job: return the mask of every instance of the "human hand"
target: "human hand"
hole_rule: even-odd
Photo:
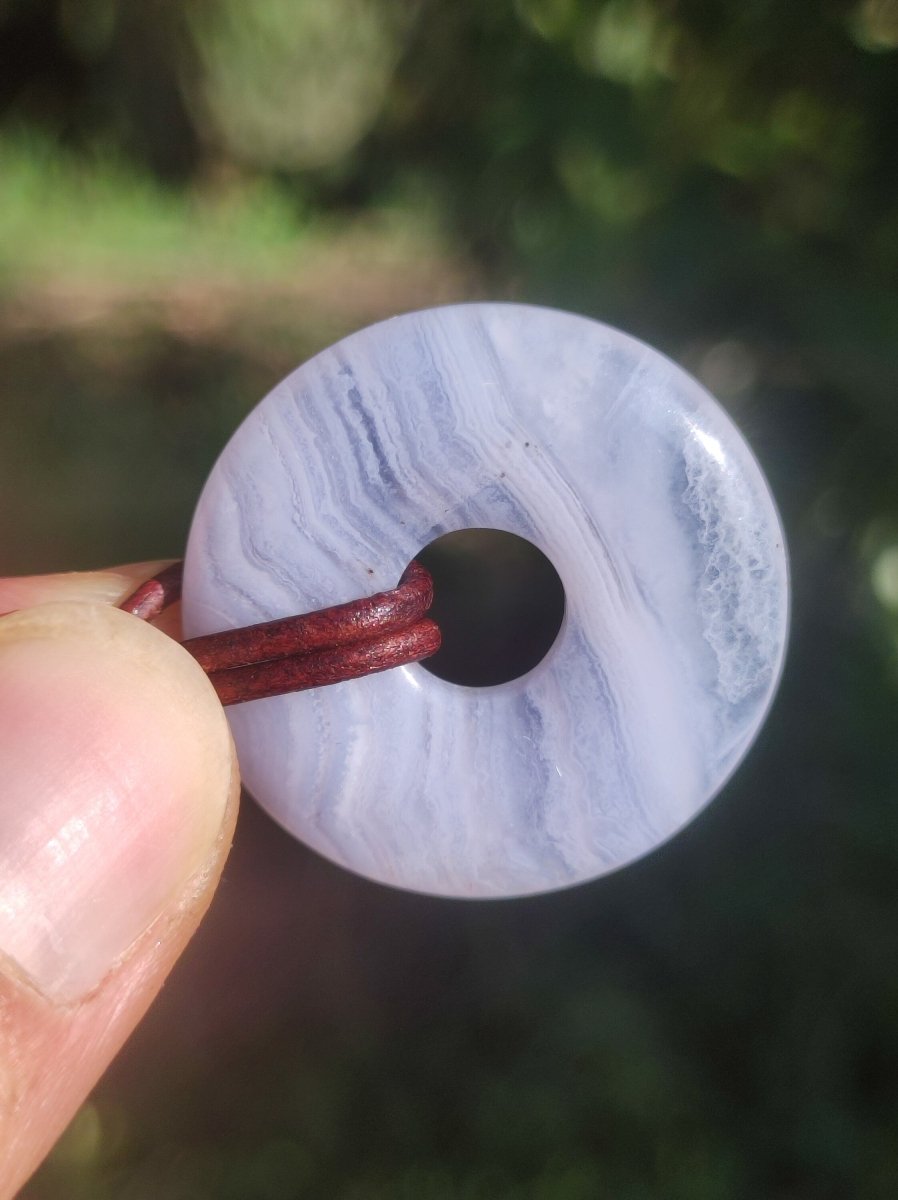
[[[0,614],[0,1200],[8,1200],[35,1169],[148,1007],[209,906],[230,845],[239,795],[238,769],[227,723],[211,685],[191,656],[166,634],[114,608],[161,564],[141,564],[103,572],[1,580]]]

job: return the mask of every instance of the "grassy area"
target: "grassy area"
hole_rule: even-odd
[[[183,281],[232,282],[264,287],[289,285],[323,258],[361,256],[372,271],[405,267],[452,255],[453,250],[430,213],[410,206],[386,206],[366,213],[364,218],[329,218],[308,209],[299,195],[273,179],[229,173],[182,190],[171,188],[108,155],[74,156],[33,135],[0,137],[0,288],[6,291],[79,276],[144,291]]]
[[[76,159],[60,153],[48,143],[22,137],[0,141],[0,280],[8,284],[24,277],[45,278],[84,272],[107,277],[146,281],[202,273],[275,277],[284,274],[316,231],[314,222],[271,181],[234,182],[231,186],[179,193],[121,166],[112,158]]]

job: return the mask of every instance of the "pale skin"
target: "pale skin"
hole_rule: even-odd
[[[198,665],[167,633],[116,610],[116,606],[163,563],[145,563],[98,572],[0,580],[0,1200],[12,1197],[41,1162],[147,1009],[200,922],[213,896],[231,843],[239,793],[239,775],[223,710]],[[164,618],[169,633],[177,634],[177,611]]]

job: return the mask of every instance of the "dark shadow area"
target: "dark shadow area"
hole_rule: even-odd
[[[566,599],[562,582],[550,560],[527,539],[495,529],[469,529],[440,536],[415,556],[430,572],[434,581],[434,601],[430,613],[442,632],[442,648],[422,665],[433,674],[452,683],[469,686],[489,686],[514,680],[534,668],[547,654],[560,631]]]

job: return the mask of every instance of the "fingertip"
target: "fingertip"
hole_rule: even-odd
[[[224,713],[206,676],[182,647],[144,623],[108,606],[62,602],[19,611],[0,620],[0,752],[7,776],[0,800],[0,949],[39,990],[55,1002],[74,1003],[92,991],[161,915],[173,916],[211,886],[229,841],[238,782],[232,742]]]
[[[0,1199],[12,1196],[52,1145],[146,1009],[195,930],[212,898],[232,839],[239,792],[239,774],[229,728],[217,696],[197,663],[179,644],[146,623],[113,607],[166,564],[148,563],[101,572],[0,581],[0,639],[0,760],[4,765],[4,786],[0,791]]]

